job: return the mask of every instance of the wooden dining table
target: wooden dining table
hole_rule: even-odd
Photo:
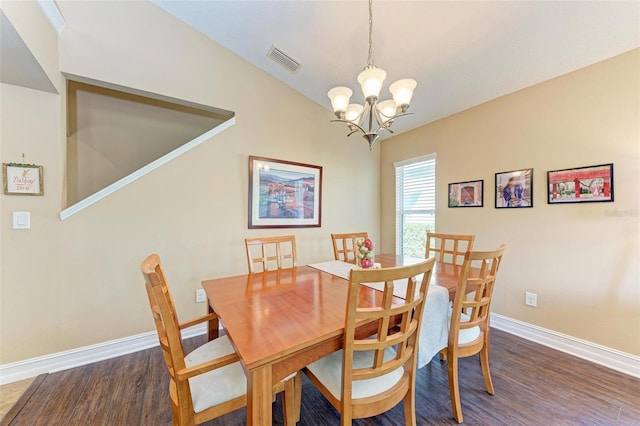
[[[210,302],[210,309],[218,314],[224,325],[227,334],[239,356],[247,378],[247,425],[272,425],[272,386],[290,374],[317,360],[342,348],[347,290],[345,279],[308,266],[299,266],[293,268],[207,280],[201,282]],[[454,293],[461,267],[436,261],[430,284],[448,288],[451,299]],[[361,307],[380,305],[382,292],[366,286],[360,286],[358,303]],[[425,259],[421,259],[385,254],[380,254],[374,259],[384,267],[401,266],[418,262]],[[370,330],[364,324],[358,329],[363,337],[374,334],[376,329]],[[218,329],[210,329],[210,337],[215,337]]]

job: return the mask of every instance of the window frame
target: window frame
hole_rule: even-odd
[[[396,230],[395,235],[395,247],[397,255],[404,255],[404,232],[405,218],[409,215],[422,214],[429,215],[433,215],[433,226],[435,231],[436,217],[437,185],[436,166],[437,168],[437,155],[434,153],[392,163],[395,170],[395,189],[396,209],[395,226]],[[429,162],[433,162],[433,186],[434,190],[433,201],[433,209],[426,209],[404,210],[405,195],[404,186],[404,176],[402,176],[402,184],[399,180],[399,173],[404,172],[404,167],[410,166],[415,164]]]

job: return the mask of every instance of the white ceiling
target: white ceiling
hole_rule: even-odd
[[[388,75],[381,97],[390,97],[387,88],[390,83],[401,78],[415,78],[418,82],[410,111],[416,114],[397,121],[393,126],[396,132],[408,130],[518,90],[581,68],[640,46],[640,1],[418,1],[374,0],[374,58],[377,66],[386,70]],[[364,0],[338,1],[197,1],[151,0],[157,5],[301,93],[329,110],[331,105],[325,93],[332,87],[345,84],[354,90],[353,102],[364,102],[355,78],[367,62],[368,5]],[[304,65],[295,76],[265,56],[273,43]]]
[[[640,46],[640,1],[420,1],[374,0],[374,59],[388,74],[382,97],[388,97],[388,85],[399,78],[414,77],[418,83],[410,111],[415,114],[396,121],[393,127],[397,134],[518,90],[581,68]],[[353,102],[364,102],[355,79],[367,60],[367,2],[363,0],[220,1],[182,0],[151,0],[156,4],[206,35],[329,110],[331,105],[325,93],[332,87],[345,84],[354,90]],[[2,12],[0,76],[3,82],[55,92],[53,85]],[[295,76],[265,56],[273,43],[304,65]],[[327,121],[333,117],[327,111]]]

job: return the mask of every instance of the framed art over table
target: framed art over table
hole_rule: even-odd
[[[248,228],[280,228],[321,227],[322,167],[313,165],[267,158],[249,156],[249,197]]]

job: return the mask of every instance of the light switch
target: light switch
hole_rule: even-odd
[[[30,229],[30,212],[13,212],[13,230],[19,230]]]

